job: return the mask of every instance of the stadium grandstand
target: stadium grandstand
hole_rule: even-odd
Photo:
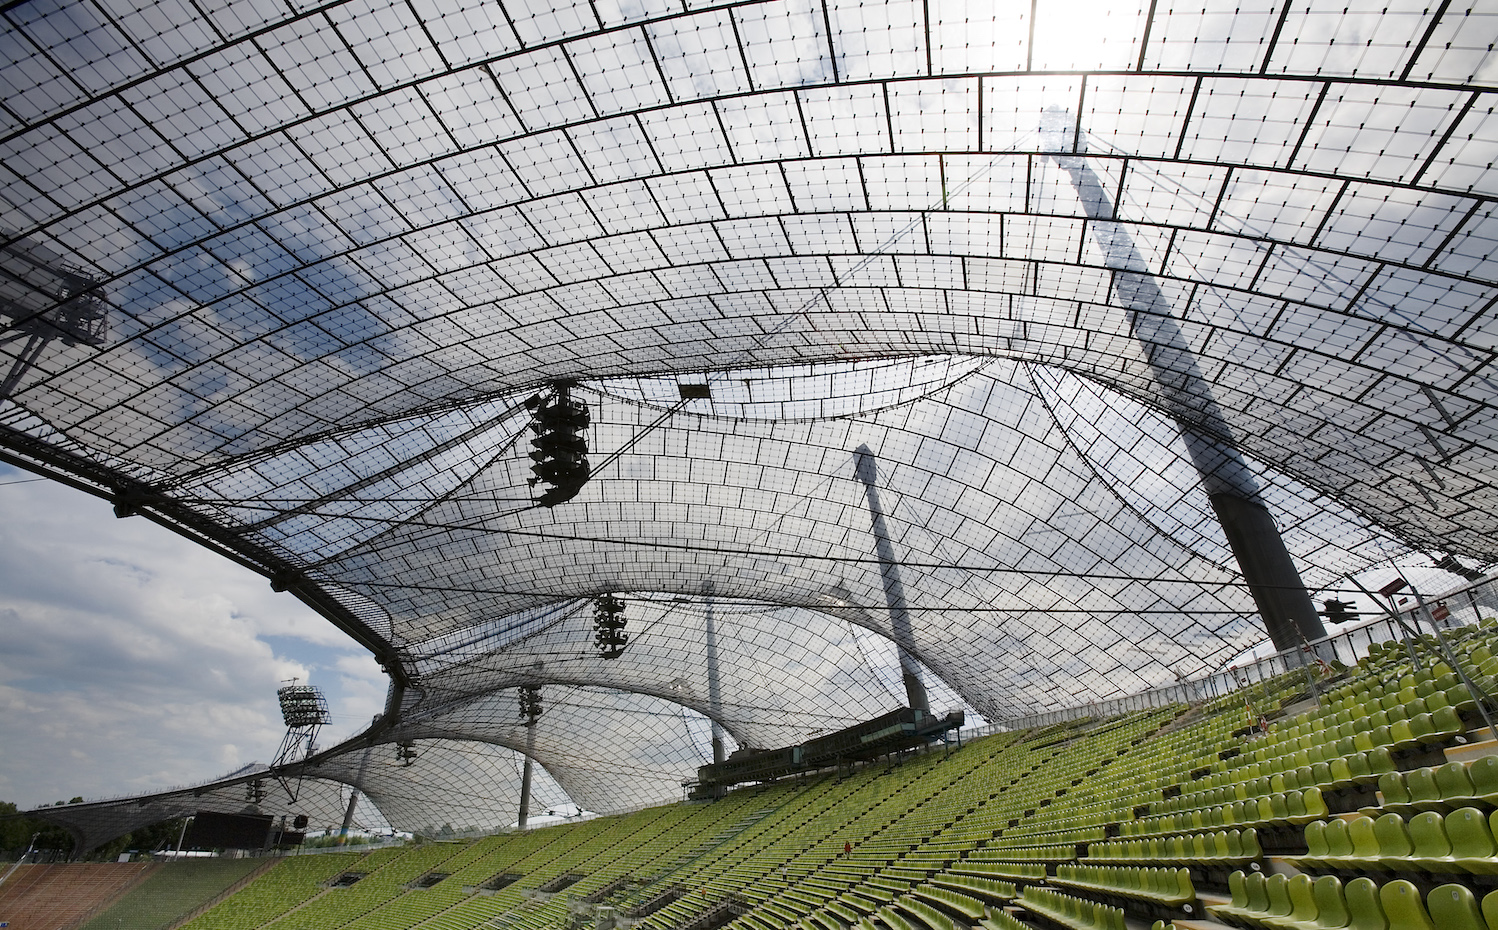
[[[155,522],[262,576],[368,650],[389,678],[383,713],[353,737],[318,745],[328,707],[310,686],[282,689],[288,737],[275,757],[202,785],[22,812],[67,831],[78,859],[133,831],[189,818],[175,845],[284,854],[316,827],[376,826],[417,838],[378,849],[161,863],[16,863],[0,876],[0,924],[58,927],[408,930],[1000,930],[1232,926],[1270,930],[1498,930],[1498,591],[1485,572],[1498,562],[1498,170],[1498,10],[1481,2],[1354,7],[1311,0],[1169,4],[1151,0],[331,0],[13,0],[0,6],[0,461],[108,500],[119,518]],[[543,827],[532,816],[561,807],[593,816]]]

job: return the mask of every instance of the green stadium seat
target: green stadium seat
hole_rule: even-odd
[[[1476,897],[1470,889],[1461,884],[1445,884],[1432,889],[1427,897],[1427,912],[1433,924],[1441,930],[1489,930]]]
[[[1321,790],[1316,787],[1309,787],[1295,792],[1287,800],[1291,815],[1290,822],[1299,825],[1329,816],[1329,812]]]
[[[1378,777],[1378,790],[1382,800],[1380,807],[1392,810],[1406,808],[1411,804],[1412,798],[1405,773],[1401,772],[1387,772]],[[1370,807],[1362,810],[1368,816],[1377,816],[1378,807]]]
[[[1336,822],[1345,824],[1346,849],[1342,848],[1338,842],[1339,838],[1332,825],[1327,832],[1328,845],[1332,851],[1332,855],[1328,856],[1327,864],[1335,869],[1353,871],[1367,869],[1383,869],[1379,840],[1374,828],[1375,820],[1364,815],[1350,820]]]
[[[1266,888],[1266,877],[1261,873],[1236,871],[1229,876],[1229,886],[1233,897],[1228,905],[1209,905],[1208,912],[1221,920],[1239,926],[1254,926],[1257,922],[1255,915],[1267,912],[1269,905]]]
[[[1305,826],[1305,838],[1308,851],[1305,855],[1288,857],[1298,868],[1314,871],[1324,867],[1326,859],[1330,852],[1326,836],[1327,824],[1321,821],[1312,821]]]
[[[1369,782],[1376,782],[1378,777],[1385,773],[1399,771],[1387,746],[1379,746],[1364,753],[1364,757],[1368,768]]]
[[[1477,708],[1477,703],[1470,688],[1465,684],[1460,684],[1444,693],[1447,704],[1459,713],[1474,713]]]
[[[1452,848],[1446,833],[1443,815],[1434,811],[1425,811],[1412,818],[1407,825],[1413,849],[1410,859],[1420,868],[1429,872],[1451,872],[1460,870],[1451,855]]]
[[[1418,888],[1410,882],[1401,879],[1392,881],[1382,886],[1379,891],[1379,901],[1392,930],[1436,930],[1426,909]]]
[[[1473,796],[1489,804],[1498,803],[1498,756],[1485,756],[1471,762],[1468,768],[1468,774],[1473,784]]]
[[[1270,809],[1269,815],[1263,819],[1268,822],[1290,822],[1292,816],[1290,811],[1286,794],[1282,792],[1275,792],[1268,799]]]
[[[1446,810],[1451,810],[1470,803],[1476,799],[1476,790],[1469,771],[1469,766],[1461,762],[1449,762],[1436,769],[1435,776],[1438,789]]]
[[[1343,892],[1349,916],[1348,930],[1389,930],[1389,924],[1385,916],[1379,896],[1379,886],[1367,877],[1360,877],[1344,884]]]
[[[1268,926],[1277,930],[1311,930],[1315,927],[1318,910],[1314,890],[1313,880],[1308,875],[1300,874],[1290,878],[1285,887],[1291,906],[1289,914],[1282,917],[1269,917],[1265,922]]]
[[[1466,807],[1454,811],[1445,817],[1445,828],[1452,848],[1451,857],[1458,867],[1470,873],[1492,875],[1498,874],[1498,847],[1485,816],[1477,808]]]
[[[1443,811],[1447,809],[1442,800],[1441,793],[1434,768],[1423,767],[1406,773],[1405,780],[1408,791],[1408,798],[1406,806],[1412,810],[1438,809]]]
[[[1490,929],[1498,926],[1498,889],[1486,894],[1482,900],[1482,913],[1484,918]]]
[[[1379,853],[1378,859],[1383,868],[1395,871],[1417,867],[1408,861],[1413,851],[1413,844],[1409,836],[1406,822],[1402,816],[1396,813],[1388,813],[1380,816],[1374,820],[1373,830],[1378,843]]]
[[[1297,927],[1292,930],[1336,930],[1347,926],[1350,918],[1345,899],[1342,883],[1336,876],[1320,876],[1315,880],[1313,892],[1316,906],[1316,920],[1312,927]]]
[[[1467,729],[1455,707],[1449,706],[1438,709],[1432,715],[1434,731],[1440,740],[1445,740],[1465,733]]]
[[[1367,735],[1370,742],[1370,747],[1374,749],[1381,748],[1392,751],[1395,747],[1393,746],[1394,740],[1388,724],[1381,724],[1374,727]]]
[[[1332,779],[1331,786],[1335,788],[1347,787],[1361,783],[1359,779],[1368,774],[1366,762],[1361,753],[1354,753],[1332,759],[1328,764]]]
[[[1280,918],[1285,918],[1290,915],[1294,907],[1289,891],[1290,880],[1285,874],[1277,873],[1268,877],[1265,881],[1265,892],[1269,905],[1256,922],[1272,925]],[[1306,878],[1302,875],[1296,878]]]

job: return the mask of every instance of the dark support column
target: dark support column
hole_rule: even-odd
[[[351,787],[350,797],[341,826],[337,845],[341,846],[345,844],[348,832],[353,821],[360,795],[360,791],[371,756],[374,750],[372,745],[364,751],[354,783]]]
[[[1300,645],[1302,635],[1308,642],[1325,636],[1323,623],[1286,548],[1272,517],[1262,504],[1236,495],[1221,493],[1209,497],[1273,642],[1279,650],[1292,649]]]
[[[855,452],[855,465],[857,477],[865,484],[867,498],[871,514],[876,553],[880,561],[883,587],[897,646],[897,651],[909,708],[929,712],[929,700],[921,678],[919,664],[903,645],[914,640],[897,563],[888,535],[875,483],[876,474],[875,457],[866,445],[860,445]]]
[[[706,629],[708,690],[710,714],[712,756],[714,765],[725,762],[725,749],[722,729],[718,721],[721,715],[722,710],[714,611],[711,596],[706,599]]]
[[[340,829],[338,845],[343,845],[345,841],[354,817],[360,796],[359,787],[352,787],[349,799]]]
[[[519,805],[518,824],[518,829],[525,829],[527,825],[530,807],[532,790],[533,754],[535,749],[535,737],[536,723],[533,718],[527,724],[527,745],[523,767],[521,793]]]
[[[1073,152],[1074,142],[1083,137],[1070,113],[1053,108],[1042,115],[1041,146],[1069,176],[1090,221],[1088,225],[1109,266],[1115,268],[1114,291],[1145,354],[1167,409],[1177,418],[1192,459],[1274,645],[1280,650],[1297,649],[1303,641],[1324,638],[1325,629],[1272,517],[1263,503],[1257,478],[1234,444],[1232,429],[1228,426],[1168,301],[1123,226],[1117,223],[1109,194],[1085,158]]]

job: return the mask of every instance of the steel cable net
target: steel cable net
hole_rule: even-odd
[[[293,13],[259,5],[58,1],[4,6],[0,66],[0,443],[14,459],[90,484],[128,513],[147,507],[277,577],[315,586],[414,678],[413,701],[440,695],[444,674],[472,688],[511,686],[510,654],[571,641],[572,605],[597,594],[718,600],[836,641],[849,627],[899,639],[970,707],[994,718],[1127,692],[1211,667],[1263,636],[1181,439],[1253,460],[1264,496],[1313,590],[1388,553],[1422,551],[1498,560],[1494,454],[1498,60],[1488,45],[1496,16],[1480,7],[1205,3],[1184,11],[1139,3],[784,0],[682,10],[658,4],[493,2],[482,16],[447,3],[335,2]],[[593,480],[553,511],[528,509],[525,400],[557,379],[575,379],[592,408]],[[655,688],[669,648],[701,663],[700,606],[670,614],[619,658],[618,694]],[[908,633],[891,623],[854,452],[869,448],[912,622]],[[738,642],[725,622],[723,642],[771,668],[793,637],[766,631]],[[68,306],[105,307],[92,339],[75,338]],[[707,385],[712,398],[677,405],[680,384]],[[751,688],[726,703],[760,708]],[[773,729],[771,712],[738,723]]]
[[[48,820],[64,826],[80,838],[81,849],[93,848],[141,827],[167,820],[189,817],[203,811],[226,814],[270,815],[278,829],[283,821],[290,830],[297,815],[308,816],[308,830],[336,831],[343,822],[349,797],[348,779],[296,778],[279,781],[266,766],[255,764],[226,776],[226,783],[211,787],[183,789],[143,798],[75,804],[46,809]],[[367,803],[357,809],[351,830],[381,833],[392,829],[380,810]]]
[[[681,799],[683,780],[695,776],[697,767],[707,761],[695,737],[698,728],[680,705],[654,696],[597,687],[550,685],[542,687],[543,712],[535,724],[534,757],[559,790],[548,798],[543,791],[532,808],[569,802],[598,813],[609,813]],[[442,810],[453,797],[472,804],[474,794],[487,798],[490,787],[473,759],[513,759],[513,754],[495,747],[525,750],[531,734],[517,713],[518,695],[514,688],[490,690],[438,711],[416,711],[400,732],[416,740],[419,752],[427,737],[446,738],[454,753],[434,758],[419,757],[405,772],[388,771],[401,779],[390,788],[409,804],[426,804],[429,810]],[[519,778],[510,780],[510,789],[494,791],[492,800],[496,811],[513,818],[518,802]],[[486,741],[495,745],[456,743],[453,739]],[[383,812],[391,809],[377,796]],[[398,821],[410,816],[403,812],[395,815]]]
[[[320,776],[356,785],[396,830],[434,837],[457,833],[488,833],[514,827],[521,788],[519,752],[502,746],[470,740],[432,738],[415,742],[415,756],[408,765],[396,757],[393,745],[382,745],[330,759],[316,768]],[[533,774],[533,810],[539,812],[574,803],[543,768]]]
[[[586,600],[527,638],[427,672],[422,679],[423,699],[411,702],[403,716],[408,726],[433,718],[473,718],[472,706],[488,707],[490,692],[532,681],[598,686],[643,693],[681,706],[670,712],[676,716],[685,710],[714,719],[737,743],[763,749],[791,745],[881,714],[905,702],[881,674],[885,662],[873,637],[848,623],[805,608],[624,595],[631,643],[616,660],[602,657],[592,645]],[[960,707],[961,699],[946,689],[933,704]],[[634,736],[626,727],[612,738],[626,741]]]

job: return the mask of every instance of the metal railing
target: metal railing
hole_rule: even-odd
[[[1306,647],[1322,660],[1351,666],[1367,655],[1372,644],[1401,640],[1406,633],[1392,617],[1382,616],[1295,649],[1282,651],[1231,665],[1202,677],[1118,698],[996,721],[992,729],[1007,730],[1046,726],[1086,717],[1103,717],[1175,704],[1208,701],[1254,686],[1307,664]],[[1484,579],[1426,599],[1411,597],[1411,605],[1397,609],[1398,618],[1415,631],[1455,629],[1478,624],[1483,617],[1498,615],[1498,580]],[[1447,615],[1437,621],[1442,607]]]

